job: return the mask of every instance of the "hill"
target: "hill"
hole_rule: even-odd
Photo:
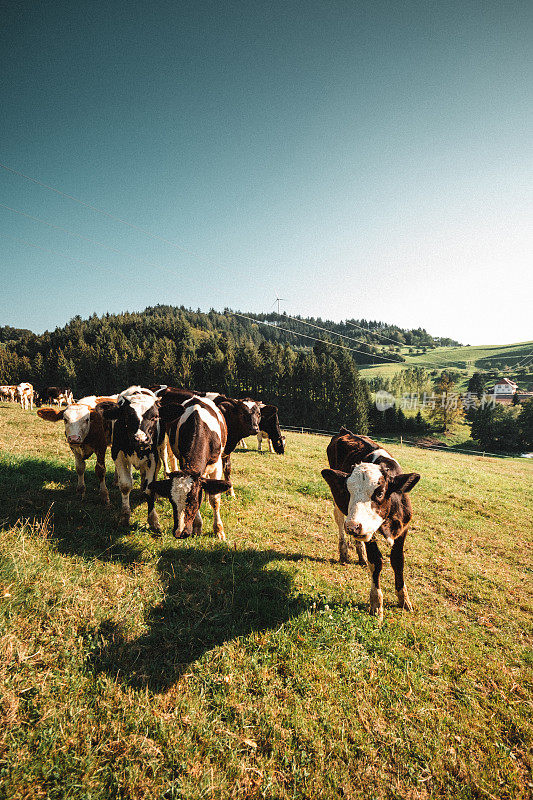
[[[87,500],[81,505],[74,495],[75,475],[61,429],[11,405],[0,407],[0,479],[4,492],[0,515],[1,799],[40,797],[101,800],[112,798],[330,798],[463,799],[493,797],[523,800],[530,794],[531,684],[533,661],[530,529],[533,521],[532,465],[523,459],[500,460],[392,447],[405,469],[420,471],[422,479],[412,494],[415,515],[406,550],[406,578],[417,609],[410,615],[395,608],[391,568],[384,569],[385,621],[380,628],[367,613],[369,578],[358,567],[339,565],[328,489],[320,477],[327,439],[290,433],[284,458],[250,451],[234,455],[235,500],[222,504],[229,543],[220,545],[208,537],[177,542],[169,536],[170,508],[158,504],[165,533],[159,541],[147,533],[145,503],[139,502],[130,533],[116,527],[119,499],[113,489],[111,510],[98,506],[95,475],[89,470]]]

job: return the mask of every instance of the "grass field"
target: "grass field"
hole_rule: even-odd
[[[402,354],[407,360],[401,363],[389,363],[368,367],[359,367],[362,377],[369,378],[378,376],[389,377],[400,370],[414,366],[421,366],[428,370],[449,368],[454,369],[463,368],[466,362],[466,372],[470,375],[478,369],[489,369],[490,359],[497,358],[508,359],[508,364],[512,367],[533,354],[533,341],[505,345],[489,345],[450,347],[439,347],[419,355],[410,355],[407,348],[403,349]]]
[[[405,469],[420,471],[422,479],[412,494],[415,516],[406,547],[406,581],[416,608],[412,615],[396,608],[391,566],[384,568],[385,620],[380,627],[367,611],[369,577],[357,566],[338,564],[329,490],[320,477],[327,439],[290,433],[285,457],[248,451],[235,453],[233,468],[236,500],[224,500],[222,513],[229,542],[217,543],[210,536],[178,542],[168,534],[171,516],[168,504],[157,503],[165,534],[154,540],[146,527],[146,507],[138,494],[131,532],[117,528],[119,497],[111,490],[112,509],[100,508],[92,466],[84,503],[75,497],[75,475],[61,425],[49,424],[13,405],[0,405],[0,684],[0,799],[23,800],[38,798],[99,800],[229,798],[392,798],[405,800],[506,798],[517,800],[532,796],[531,754],[533,707],[532,581],[533,464],[521,459],[500,460],[392,446]],[[209,532],[210,510],[204,511],[205,529]]]

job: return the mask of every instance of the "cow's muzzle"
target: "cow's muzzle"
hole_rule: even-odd
[[[67,440],[68,444],[78,445],[81,444],[81,437],[79,436],[72,435],[67,437]]]

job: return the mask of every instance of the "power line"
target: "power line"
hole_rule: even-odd
[[[282,327],[274,323],[259,320],[242,314],[237,312],[227,311],[232,315],[246,319],[258,324],[264,325],[279,330],[317,342],[320,342],[329,346],[333,346],[345,350],[362,354],[368,357],[370,355],[364,351],[331,342],[304,334],[288,329]],[[390,360],[383,356],[376,355],[372,355],[373,358],[381,358],[384,360]],[[392,362],[396,364],[401,362]]]
[[[287,314],[281,315],[277,314],[283,318],[287,318],[294,321],[325,332],[329,334],[335,335],[358,343],[369,344],[365,340],[357,339],[353,337],[330,330],[325,328],[291,316]],[[367,355],[372,356],[373,354],[368,353]],[[398,361],[395,363],[404,363],[399,361]]]
[[[210,263],[196,253],[187,249],[176,243],[158,235],[153,233],[142,227],[127,221],[121,218],[71,195],[10,167],[4,164],[0,163],[0,167],[10,172],[34,183],[40,186],[48,189],[81,205],[139,232],[149,237],[160,241],[177,249],[182,252],[206,263]]]
[[[105,244],[96,239],[72,231],[68,229],[49,222],[41,218],[25,213],[0,202],[0,207],[7,209],[14,213],[35,221],[39,222],[53,229],[66,233],[71,236],[90,242],[94,243],[111,252],[124,256],[128,258],[132,258],[131,254],[125,252]],[[174,276],[176,275],[170,268],[150,262],[143,261],[142,264],[158,269],[168,270]]]

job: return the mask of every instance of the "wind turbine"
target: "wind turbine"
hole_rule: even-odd
[[[277,312],[279,316],[280,314],[280,307],[279,305],[280,301],[286,301],[286,299],[285,298],[277,297],[276,298],[274,302],[271,307],[273,307],[277,302]]]

